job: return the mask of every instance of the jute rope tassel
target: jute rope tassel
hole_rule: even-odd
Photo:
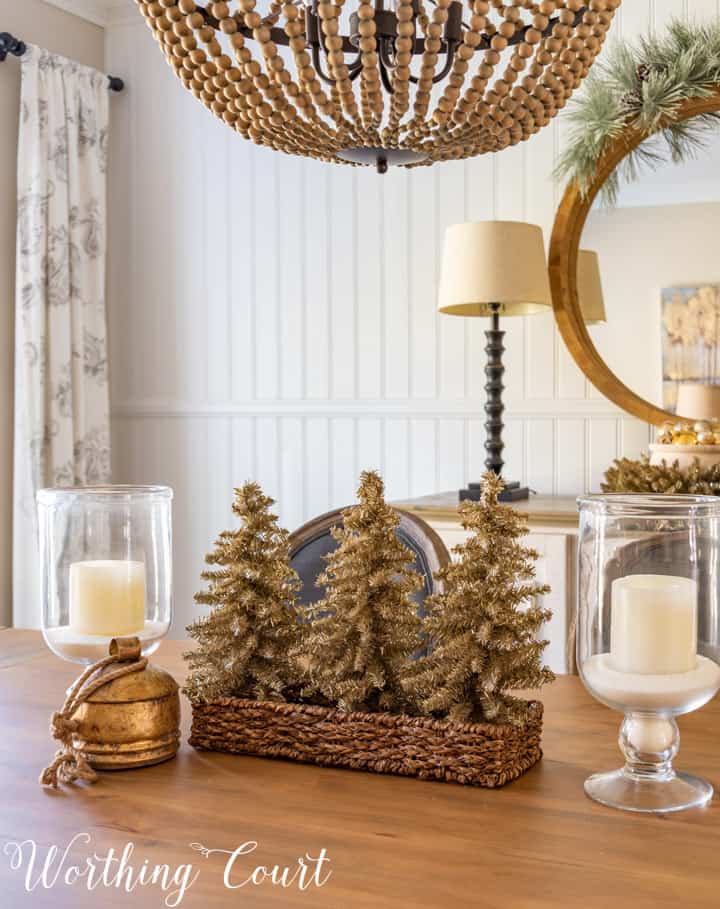
[[[83,754],[73,746],[73,734],[78,730],[79,722],[74,717],[75,712],[97,690],[115,679],[144,669],[147,665],[147,659],[140,656],[140,645],[137,638],[116,638],[111,641],[108,656],[88,667],[72,685],[62,709],[53,713],[50,728],[53,737],[64,746],[57,751],[53,760],[43,771],[39,778],[40,784],[57,788],[60,783],[71,783],[79,779],[93,784],[97,779],[97,774]],[[121,664],[115,669],[103,674],[104,669],[114,663]]]

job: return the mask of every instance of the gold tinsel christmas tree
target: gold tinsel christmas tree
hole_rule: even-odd
[[[453,550],[458,559],[437,573],[444,590],[428,598],[423,628],[430,650],[409,668],[404,687],[421,712],[462,722],[523,723],[527,714],[527,703],[508,694],[512,689],[537,687],[555,678],[549,668],[541,664],[542,651],[548,642],[536,639],[541,625],[551,614],[533,601],[550,590],[535,581],[534,563],[539,553],[521,544],[520,539],[528,531],[517,512],[496,500],[504,484],[492,471],[484,475],[480,502],[464,501],[460,507],[462,525],[472,535]]]
[[[297,682],[294,666],[289,654],[296,644],[300,630],[294,605],[300,580],[289,564],[288,533],[278,525],[278,518],[269,510],[275,501],[265,495],[256,483],[249,482],[235,491],[233,511],[241,520],[239,529],[221,532],[216,542],[215,550],[206,557],[206,563],[217,567],[203,571],[202,578],[210,582],[209,590],[196,594],[196,602],[213,606],[211,613],[188,626],[188,633],[200,646],[185,655],[190,667],[190,674],[185,689],[190,700],[210,700],[216,697],[251,697],[259,699],[282,699],[283,690]]]
[[[343,526],[333,529],[333,535],[340,545],[327,558],[327,566],[316,582],[325,589],[325,596],[309,610],[309,621],[302,648],[310,688],[347,711],[402,710],[406,701],[400,681],[407,663],[419,644],[419,623],[412,594],[423,582],[412,567],[413,553],[395,536],[400,517],[384,500],[383,482],[376,472],[364,471],[358,492],[359,504],[343,512]]]

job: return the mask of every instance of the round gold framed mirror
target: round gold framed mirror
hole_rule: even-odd
[[[585,186],[574,180],[565,191],[555,217],[549,253],[549,270],[555,318],[564,341],[574,360],[585,375],[602,394],[629,414],[649,423],[659,425],[666,421],[683,420],[682,416],[663,409],[632,391],[604,361],[592,340],[582,316],[578,294],[577,263],[583,230],[594,202],[606,181],[620,164],[648,138],[650,131],[628,124],[620,135],[614,138],[607,146]],[[672,123],[678,123],[696,117],[720,112],[720,85],[706,95],[685,100],[672,114]],[[667,120],[658,122],[657,132],[667,125]]]

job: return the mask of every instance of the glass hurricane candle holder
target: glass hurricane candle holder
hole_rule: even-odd
[[[714,790],[708,782],[673,769],[673,760],[680,746],[676,716],[701,708],[720,688],[719,622],[720,618],[720,500],[711,496],[611,494],[580,497],[579,586],[577,637],[577,662],[582,681],[595,699],[624,714],[618,742],[626,761],[622,769],[591,775],[584,785],[588,796],[611,807],[643,812],[669,812],[702,805],[710,800]]]
[[[43,489],[37,493],[42,581],[42,626],[46,643],[58,655],[70,661],[89,664],[107,655],[109,643],[113,637],[132,636],[139,638],[144,656],[153,653],[169,629],[172,613],[171,516],[172,489],[162,486],[98,486]]]

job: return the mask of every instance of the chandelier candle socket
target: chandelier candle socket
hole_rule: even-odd
[[[426,5],[424,0],[355,0],[332,3],[325,0],[246,0],[198,3],[193,0],[136,0],[167,60],[185,86],[216,115],[245,138],[280,151],[328,161],[372,165],[382,174],[393,164],[408,167],[498,151],[533,136],[555,116],[587,74],[601,48],[621,0],[434,0]]]

